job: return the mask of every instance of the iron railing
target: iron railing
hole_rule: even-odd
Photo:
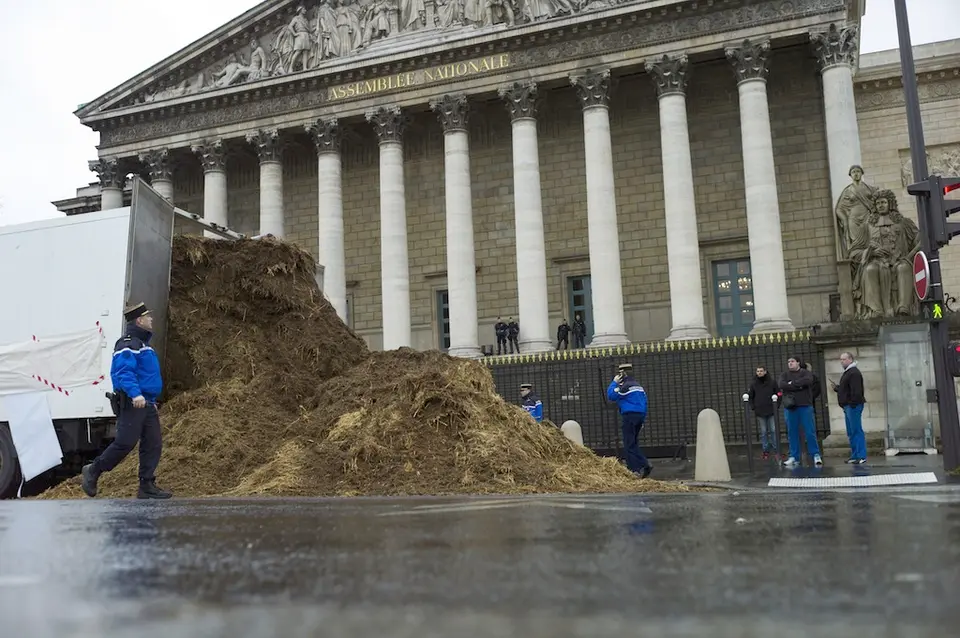
[[[641,446],[669,447],[693,444],[696,439],[697,416],[704,408],[713,408],[720,416],[726,443],[742,443],[747,441],[747,429],[742,398],[758,365],[762,365],[776,378],[786,367],[786,360],[793,355],[809,363],[820,379],[823,393],[815,405],[818,440],[830,433],[826,401],[829,385],[825,378],[822,349],[812,342],[807,331],[719,339],[639,343],[607,348],[592,348],[533,354],[521,354],[486,357],[484,361],[490,368],[499,393],[508,401],[518,403],[520,383],[532,383],[544,406],[544,416],[558,425],[569,419],[581,425],[585,444],[599,453],[619,453],[621,448],[620,420],[616,406],[606,400],[606,389],[621,363],[632,363],[635,377],[648,394],[649,412],[641,440]],[[758,431],[750,418],[752,440],[757,441]]]

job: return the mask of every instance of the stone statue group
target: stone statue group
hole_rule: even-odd
[[[428,24],[425,0],[321,0],[313,11],[300,6],[290,21],[279,29],[268,42],[269,54],[256,39],[250,43],[249,59],[245,60],[239,51],[218,70],[211,74],[204,88],[222,87],[313,69],[326,59],[343,57],[370,45],[374,41],[398,34],[429,28],[481,27],[502,24],[512,26],[518,23],[536,22],[560,16],[612,7],[625,0],[435,0],[435,13],[432,24]]]
[[[841,264],[848,264],[851,269],[853,297],[856,319],[869,319],[881,317],[912,316],[917,314],[917,301],[914,289],[913,258],[920,249],[920,236],[918,226],[900,213],[896,196],[891,190],[876,188],[863,181],[864,170],[860,165],[853,165],[848,172],[853,181],[842,191],[835,208],[838,236],[838,255]]]

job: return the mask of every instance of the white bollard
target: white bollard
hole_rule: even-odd
[[[704,409],[699,413],[697,423],[696,455],[695,462],[695,480],[700,481],[723,482],[731,481],[730,469],[719,416],[714,409]]]
[[[583,446],[582,428],[577,421],[569,420],[563,423],[560,428],[565,437],[579,445]]]

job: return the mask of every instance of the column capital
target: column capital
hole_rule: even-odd
[[[665,55],[660,58],[650,60],[645,63],[645,70],[652,76],[659,97],[674,94],[684,94],[686,89],[689,68],[688,57],[684,54],[676,56]]]
[[[465,94],[448,95],[441,97],[430,102],[430,107],[438,116],[443,128],[444,132],[457,131],[466,131],[469,115],[469,103]]]
[[[512,120],[528,118],[536,118],[538,102],[537,82],[530,81],[525,83],[515,82],[510,85],[501,87],[498,91],[499,97],[504,100]]]
[[[822,71],[834,66],[845,65],[853,67],[856,60],[859,33],[857,25],[848,25],[838,28],[837,23],[831,23],[826,31],[810,33],[810,40]]]
[[[402,136],[407,123],[407,118],[400,107],[393,105],[379,108],[366,113],[366,118],[373,126],[376,134],[380,143],[393,142],[402,143]]]
[[[740,46],[725,48],[725,55],[731,63],[738,83],[754,80],[766,81],[768,73],[768,64],[770,49],[769,39],[759,42],[744,40]]]
[[[122,163],[119,158],[99,158],[95,160],[88,161],[88,166],[89,170],[97,173],[101,188],[124,188],[126,180],[126,173],[123,169]]]
[[[151,183],[161,180],[172,181],[173,163],[167,148],[148,150],[139,155],[139,160],[147,168],[150,177]]]
[[[254,133],[250,133],[246,135],[246,141],[254,146],[258,154],[259,159],[261,163],[281,161],[282,151],[282,141],[277,128],[272,129],[261,129]]]
[[[312,139],[316,148],[317,154],[326,153],[339,153],[341,148],[341,131],[339,125],[338,117],[330,117],[328,118],[319,118],[313,123],[305,126],[305,129]]]
[[[204,172],[219,171],[225,170],[226,158],[226,153],[222,139],[215,139],[213,140],[206,140],[193,145],[191,149],[200,159]]]
[[[612,85],[610,69],[599,70],[599,71],[588,69],[582,75],[570,75],[571,84],[576,88],[582,109],[599,106],[608,107]]]

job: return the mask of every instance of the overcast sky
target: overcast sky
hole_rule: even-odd
[[[92,100],[259,3],[258,0],[164,0],[160,2],[130,2],[123,0],[32,0],[28,2],[4,2],[0,12],[0,40],[5,44],[6,58],[0,69],[0,142],[0,226],[60,215],[49,202],[74,196],[76,188],[95,180],[95,175],[87,170],[87,161],[97,157],[98,134],[81,125],[72,114],[80,104]],[[960,38],[960,0],[908,0],[913,45]],[[898,48],[893,0],[867,0],[867,11],[862,23],[861,53]],[[921,16],[938,11],[945,19],[924,21]]]

